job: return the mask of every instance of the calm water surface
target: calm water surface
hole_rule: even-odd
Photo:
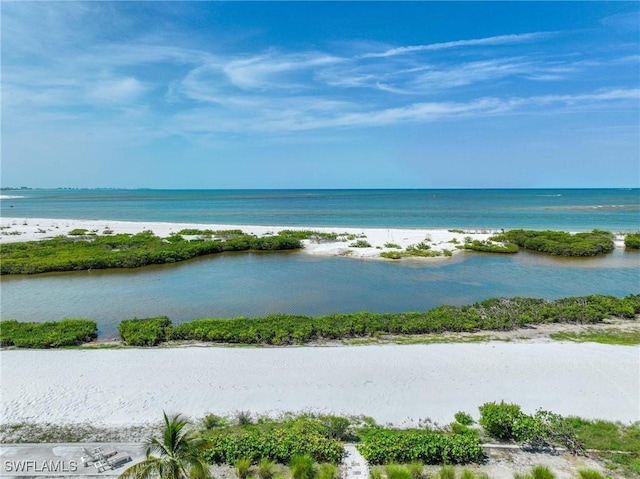
[[[397,263],[346,258],[317,258],[300,252],[277,254],[224,254],[173,265],[155,266],[133,270],[99,271],[4,277],[0,280],[2,318],[12,318],[24,321],[42,321],[73,317],[89,318],[98,321],[101,338],[116,337],[118,321],[129,318],[167,315],[176,323],[196,318],[250,316],[283,313],[313,315],[357,311],[393,312],[424,310],[443,304],[463,305],[495,296],[521,296],[551,298],[590,294],[626,295],[640,291],[640,254],[617,251],[603,258],[561,260],[524,252],[513,255],[465,254],[449,259]]]
[[[275,254],[224,254],[177,264],[130,270],[83,272],[0,278],[0,316],[26,321],[56,320],[65,317],[82,317],[98,320],[102,338],[117,336],[117,323],[126,318],[166,315],[176,322],[205,317],[255,316],[278,312],[313,315],[357,311],[396,312],[427,309],[443,304],[461,305],[496,296],[525,296],[551,298],[599,293],[621,295],[640,292],[640,254],[618,251],[603,258],[562,260],[523,252],[511,256],[468,254],[445,260],[389,262],[367,261],[345,258],[316,258],[300,252]],[[525,228],[581,231],[599,228],[614,231],[640,231],[640,189],[552,190],[98,190],[31,190],[2,192],[21,197],[0,200],[2,217],[28,218],[33,217],[271,225],[436,228]]]

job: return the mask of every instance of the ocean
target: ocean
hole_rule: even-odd
[[[312,257],[301,252],[221,254],[170,265],[153,266],[131,270],[92,271],[1,277],[1,319],[40,321],[79,317],[97,320],[102,339],[117,337],[117,325],[122,319],[167,315],[176,323],[197,318],[251,316],[279,313],[314,315],[359,311],[394,312],[425,310],[444,304],[462,305],[497,296],[521,296],[553,298],[591,294],[627,295],[640,292],[640,253],[619,250],[599,258],[557,258],[526,252],[510,255],[467,253],[446,259],[388,262],[342,258]],[[34,217],[303,226],[439,228],[525,228],[582,231],[598,228],[616,231],[640,231],[640,189],[626,190],[321,190],[242,191],[132,190],[34,190],[4,191],[3,195],[22,196],[1,201],[2,217],[28,218]]]
[[[628,232],[640,229],[640,189],[488,189],[458,190],[452,189],[430,190],[153,190],[56,189],[4,191],[4,195],[19,196],[0,201],[0,212],[3,217],[27,218],[31,217],[147,221],[300,226],[323,226],[409,228],[523,228],[583,231],[595,228]]]

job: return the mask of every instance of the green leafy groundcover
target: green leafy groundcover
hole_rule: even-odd
[[[72,238],[62,236],[48,240],[12,243],[0,245],[0,255],[2,259],[0,266],[0,274],[28,274],[58,271],[67,271],[114,268],[133,268],[153,264],[161,264],[177,262],[200,256],[228,251],[269,250],[284,250],[301,248],[302,244],[299,239],[283,236],[268,236],[260,238],[246,234],[229,237],[225,240],[215,239],[211,240],[199,239],[187,241],[179,233],[164,239],[154,235],[150,230],[133,235],[125,234]]]
[[[636,232],[638,233],[631,233],[626,235],[624,240],[625,246],[628,249],[635,249],[640,250],[640,232]]]
[[[463,307],[441,306],[425,312],[415,312],[395,314],[385,314],[362,312],[314,317],[290,315],[271,315],[266,317],[225,319],[199,319],[173,326],[168,323],[166,318],[155,318],[126,322],[126,327],[121,326],[120,331],[123,340],[130,345],[146,346],[169,340],[192,340],[225,343],[264,344],[284,345],[305,343],[316,340],[332,340],[357,337],[368,337],[389,334],[393,335],[490,330],[509,330],[531,324],[546,323],[597,323],[608,317],[634,318],[640,311],[640,294],[620,298],[598,295],[550,300],[527,298],[496,298]]]
[[[471,430],[459,434],[420,429],[399,430],[379,428],[373,428],[361,434],[361,442],[358,446],[359,451],[370,464],[406,463],[418,461],[428,464],[463,464],[481,461],[484,456],[477,432]]]
[[[256,463],[263,458],[286,464],[296,455],[309,454],[316,462],[328,462],[336,464],[341,461],[343,453],[343,444],[338,440],[331,437],[318,421],[302,417],[280,423],[274,422],[225,428],[204,433],[204,438],[208,444],[204,455],[210,463],[219,463],[233,464],[239,459],[244,458]]]
[[[14,320],[5,320],[0,322],[0,347],[12,346],[23,348],[53,348],[77,345],[96,339],[97,335],[97,324],[93,321],[81,319],[66,319],[56,322],[34,323],[19,322]]]
[[[493,241],[509,243],[514,243],[520,247],[553,255],[562,256],[594,256],[614,251],[613,233],[596,229],[591,232],[573,234],[558,231],[511,230],[489,238]]]

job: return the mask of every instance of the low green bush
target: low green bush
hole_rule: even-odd
[[[481,461],[483,457],[483,452],[477,434],[453,434],[442,431],[436,431],[420,429],[394,430],[374,427],[360,434],[361,442],[357,447],[366,460],[371,464],[408,463],[415,461],[420,461],[426,464],[462,464]]]
[[[624,243],[626,248],[629,249],[634,249],[632,250],[640,249],[640,232],[636,232],[638,233],[630,233],[626,235],[625,236]]]
[[[182,261],[201,256],[230,251],[266,250],[270,251],[298,249],[303,246],[298,239],[284,236],[272,236],[260,238],[249,235],[231,235],[225,240],[199,240],[187,241],[178,233],[164,239],[156,236],[149,230],[134,235],[124,234],[97,236],[89,240],[84,240],[59,237],[47,240],[5,244],[0,245],[0,274],[30,274],[57,271],[73,271],[93,269],[124,268],[135,268],[153,264],[164,264]]]
[[[78,345],[95,340],[97,336],[97,325],[94,321],[82,319],[65,319],[60,321],[39,323],[33,322],[20,322],[13,320],[0,320],[0,347],[12,346],[20,348],[57,348]]]
[[[326,431],[321,423],[317,420],[304,417],[300,417],[280,422],[266,421],[248,425],[223,428],[203,432],[203,436],[208,445],[203,455],[211,463],[224,464],[234,464],[239,458],[247,458],[254,464],[264,458],[283,464],[288,464],[294,456],[308,455],[315,461],[336,464],[342,460],[343,446],[341,442],[326,435]]]
[[[465,250],[469,250],[481,252],[498,253],[509,254],[513,254],[518,252],[518,245],[511,243],[495,243],[491,241],[482,241],[477,239],[470,241],[464,243],[463,247]]]
[[[471,415],[465,412],[461,411],[458,411],[454,416],[455,420],[460,424],[464,426],[469,426],[473,424],[475,422]]]
[[[353,243],[350,244],[350,247],[361,248],[367,248],[371,247],[371,244],[365,240],[358,240]]]
[[[170,318],[164,317],[123,320],[119,325],[119,333],[124,342],[129,345],[138,346],[154,346],[162,342],[166,341],[171,325]]]
[[[523,414],[519,405],[513,404],[508,404],[503,401],[499,403],[492,402],[486,403],[479,407],[480,413],[479,424],[483,427],[484,431],[492,437],[501,440],[510,440],[514,438],[513,426],[517,419]]]
[[[489,239],[493,241],[512,243],[526,249],[537,251],[556,256],[593,256],[611,252],[614,248],[613,234],[607,231],[597,230],[591,232],[572,234],[560,231],[511,230],[494,236]]]

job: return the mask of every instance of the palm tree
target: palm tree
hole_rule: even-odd
[[[120,475],[120,479],[144,479],[157,477],[161,479],[199,479],[212,478],[208,465],[200,454],[204,442],[184,429],[188,421],[181,419],[179,414],[169,417],[163,412],[165,424],[161,438],[150,437],[147,441],[146,459],[130,467]]]

